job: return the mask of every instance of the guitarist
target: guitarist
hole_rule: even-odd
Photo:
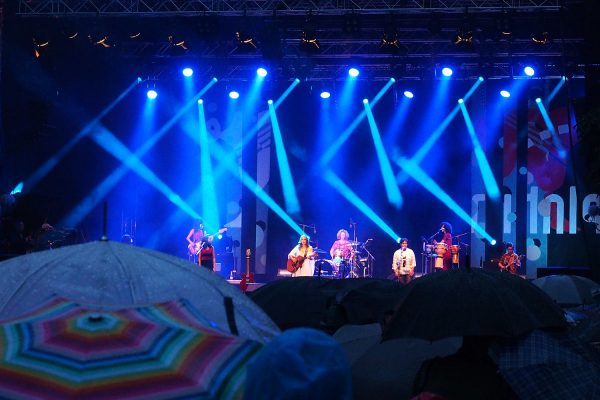
[[[520,260],[521,257],[514,252],[514,248],[512,243],[508,242],[506,244],[506,252],[502,256],[499,261],[498,265],[501,271],[508,272],[515,274],[517,273],[518,269],[521,265]]]
[[[315,254],[311,245],[310,247],[308,236],[304,235],[301,235],[298,243],[291,251],[288,255],[288,271],[292,272],[292,276],[314,276],[314,262]]]
[[[188,251],[188,256],[192,262],[197,262],[197,256],[201,246],[202,240],[207,234],[204,228],[204,225],[202,221],[197,221],[196,223],[189,232],[186,238],[188,245],[187,247]]]

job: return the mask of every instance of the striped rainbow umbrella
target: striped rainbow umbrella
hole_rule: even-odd
[[[23,318],[4,322],[0,327],[0,398],[31,399],[105,399],[109,398],[128,399],[165,399],[180,398],[213,399],[241,398],[245,379],[245,365],[263,346],[258,342],[227,335],[186,317],[186,313],[194,311],[183,303],[173,302],[152,306],[109,310],[77,304],[61,299],[53,299]]]

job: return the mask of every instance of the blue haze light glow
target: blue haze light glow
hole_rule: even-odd
[[[474,154],[481,172],[484,185],[487,193],[494,201],[500,197],[500,191],[482,147],[477,137],[474,126],[471,120],[465,105],[461,101],[460,106],[471,141],[472,141]]]
[[[15,187],[10,193],[10,195],[12,195],[16,194],[21,193],[22,190],[24,185],[23,182],[19,182]]]
[[[356,194],[333,172],[327,168],[324,174],[324,179],[355,207],[378,226],[378,227],[395,241],[396,241],[399,235],[395,233],[391,227],[387,224]]]
[[[381,138],[379,130],[368,102],[364,102],[364,106],[369,124],[380,168],[381,173],[386,191],[388,202],[398,208],[402,207],[403,200],[392,170],[390,162]]]
[[[250,141],[256,134],[269,120],[269,113],[263,113],[259,118],[254,126],[249,129],[243,137],[241,144],[236,147],[233,152],[230,156],[234,158],[236,154],[240,154],[242,150]],[[273,103],[276,110],[285,99],[300,82],[300,80],[296,78],[278,99]],[[217,174],[221,171],[217,170],[216,172]]]
[[[279,169],[285,205],[285,209],[287,213],[292,215],[300,213],[300,207],[297,196],[295,183],[292,176],[282,136],[273,102],[271,101],[268,105],[269,109],[269,113],[273,130],[273,135],[278,165]]]
[[[551,119],[541,99],[542,98],[536,98],[535,101],[541,114],[547,129],[550,132],[553,144],[557,151],[559,158],[563,159],[567,156],[567,151],[561,142],[557,132]]]
[[[219,215],[219,211],[212,165],[211,156],[209,149],[211,145],[206,124],[204,108],[203,104],[198,104],[200,156],[200,169],[201,181],[199,182],[202,188],[202,215],[205,217],[203,221],[208,232],[213,232],[220,228]]]
[[[395,161],[397,165],[409,175],[416,182],[436,197],[445,206],[473,228],[480,236],[491,242],[494,240],[482,227],[478,225],[476,221],[471,218],[467,212],[463,210],[455,200],[451,197],[430,177],[426,173],[417,163],[410,159],[400,157]]]
[[[348,139],[362,120],[366,117],[366,111],[363,110],[337,138],[335,142],[329,146],[327,151],[323,155],[320,160],[320,165],[326,165],[334,158],[341,147]],[[393,85],[395,81],[390,79],[376,95],[370,103],[372,109],[392,85]]]
[[[96,116],[92,119],[65,145],[53,155],[46,160],[32,175],[25,180],[25,187],[32,188],[36,186],[38,182],[46,176],[59,162],[83,137],[87,136],[96,125],[100,123],[101,119],[109,113],[123,98],[142,81],[139,77],[133,82],[115,99]]]
[[[565,83],[566,79],[563,75],[555,87],[553,89],[544,102],[546,104],[550,104],[551,102],[558,93]]]
[[[119,159],[121,165],[117,168],[89,193],[74,209],[61,219],[60,225],[65,226],[74,226],[79,224],[86,215],[101,201],[105,198],[106,194],[110,192],[119,181],[132,169],[147,152],[151,150],[154,146],[175,124],[193,105],[197,104],[197,100],[201,98],[218,80],[213,77],[207,84],[169,120],[140,147],[137,151],[127,158]],[[194,218],[199,219],[199,215],[192,209],[187,206],[179,207]],[[179,200],[178,196],[169,197],[170,201]]]
[[[424,159],[453,119],[459,113],[459,105],[457,104],[450,112],[437,128],[433,132],[428,138],[427,140],[419,149],[411,159],[413,161],[418,165]],[[462,99],[463,101],[467,101],[481,84],[481,80],[476,80],[475,82]],[[408,175],[402,171],[398,174],[397,179],[398,183],[402,184],[406,182]]]

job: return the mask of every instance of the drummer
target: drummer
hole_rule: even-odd
[[[450,270],[452,265],[452,255],[450,250],[452,245],[452,225],[448,222],[440,222],[440,227],[439,231],[435,235],[434,245],[437,245],[438,243],[442,243],[446,245],[446,251],[443,255],[443,270],[446,271]]]
[[[330,254],[335,266],[339,268],[342,262],[346,263],[351,259],[352,253],[352,243],[348,240],[349,236],[348,231],[344,229],[340,229],[337,233],[337,239],[333,244],[330,250]]]

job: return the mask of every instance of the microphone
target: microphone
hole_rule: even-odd
[[[353,222],[352,218],[350,218],[349,223],[349,228],[352,228],[353,224]]]
[[[317,232],[316,228],[316,224],[313,224],[313,234],[315,234],[315,236]]]

